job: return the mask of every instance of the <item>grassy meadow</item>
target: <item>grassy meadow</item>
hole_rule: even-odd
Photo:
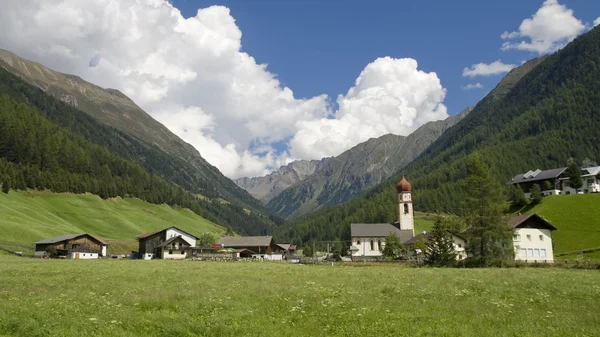
[[[7,194],[0,193],[0,228],[2,232],[0,244],[10,244],[31,246],[35,241],[69,233],[87,233],[99,236],[109,241],[109,252],[129,252],[136,247],[135,237],[140,234],[157,230],[171,226],[176,226],[193,234],[199,235],[207,231],[219,235],[225,232],[223,228],[201,217],[189,210],[180,208],[173,208],[167,205],[154,205],[138,199],[129,198],[125,199],[117,198],[106,200],[90,194],[57,193],[34,191],[17,192],[12,191]]]
[[[396,264],[300,265],[272,262],[227,262],[100,260],[43,260],[0,255],[0,336],[276,336],[522,336],[600,336],[600,273],[593,270],[570,270],[554,268],[489,269],[456,269],[404,268]]]
[[[595,248],[600,248],[600,193],[594,194],[552,196],[543,198],[541,203],[531,208],[524,209],[523,212],[530,213],[536,213],[542,216],[559,229],[552,233],[555,254]]]

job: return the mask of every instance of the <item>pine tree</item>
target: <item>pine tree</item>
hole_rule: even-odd
[[[440,217],[438,217],[435,222],[425,250],[425,260],[426,264],[434,266],[452,266],[456,261],[456,255],[453,242],[452,235],[444,225]]]
[[[515,185],[514,186],[510,188],[509,193],[510,193],[509,200],[510,200],[512,205],[516,207],[522,207],[526,205],[527,205],[528,201],[523,190],[519,186]]]
[[[10,188],[9,183],[6,181],[2,183],[2,192],[6,194],[9,192]]]
[[[569,178],[569,183],[570,187],[576,190],[576,193],[583,185],[583,183],[581,175],[581,170],[577,162],[573,161],[569,164],[569,165],[567,169],[567,174]]]
[[[540,203],[542,201],[543,197],[540,190],[538,186],[534,184],[530,190],[530,192],[532,200],[533,203],[536,204]]]
[[[491,177],[489,168],[478,154],[472,154],[467,161],[468,176],[465,182],[465,202],[463,208],[466,223],[469,228],[468,233],[468,239],[467,252],[470,258],[480,265],[485,265],[497,261],[513,258],[512,234],[504,216],[504,199],[500,183]]]

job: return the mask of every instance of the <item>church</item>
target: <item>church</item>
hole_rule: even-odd
[[[411,195],[411,185],[404,176],[397,184],[397,208],[398,220],[393,223],[351,223],[351,251],[353,260],[374,260],[382,256],[382,252],[385,245],[385,240],[387,236],[393,233],[400,238],[401,242],[410,250],[414,249],[415,243],[421,239],[427,241],[430,235],[429,233],[421,233],[415,236],[414,227],[414,213]],[[548,221],[536,213],[513,216],[508,219],[507,224],[513,231],[513,244],[515,252],[515,260],[529,262],[553,262],[552,231],[558,230]],[[468,257],[465,248],[467,242],[461,233],[451,233],[457,260],[462,260]]]
[[[392,224],[388,223],[355,223],[351,224],[351,236],[352,240],[350,249],[352,253],[352,258],[365,259],[374,259],[382,256],[382,252],[385,245],[385,238],[389,235],[393,233],[397,235],[402,243],[407,242],[415,237],[414,228],[414,214],[411,193],[411,185],[403,176],[396,186],[398,207],[397,206],[398,221]]]

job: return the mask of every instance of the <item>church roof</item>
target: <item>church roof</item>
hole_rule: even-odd
[[[397,187],[397,191],[398,193],[405,192],[411,192],[411,184],[406,180],[404,176],[402,176],[402,178],[398,183],[396,187]]]
[[[351,226],[351,237],[385,237],[392,233],[396,234],[401,240],[401,242],[405,242],[413,237],[413,230],[401,230],[391,224],[387,223],[352,223]]]

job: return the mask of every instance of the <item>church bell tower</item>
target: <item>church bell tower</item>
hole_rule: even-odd
[[[411,185],[403,176],[397,185],[398,211],[398,218],[399,226],[401,230],[412,230],[413,234],[412,236],[414,237],[414,221],[413,206],[411,196]]]

